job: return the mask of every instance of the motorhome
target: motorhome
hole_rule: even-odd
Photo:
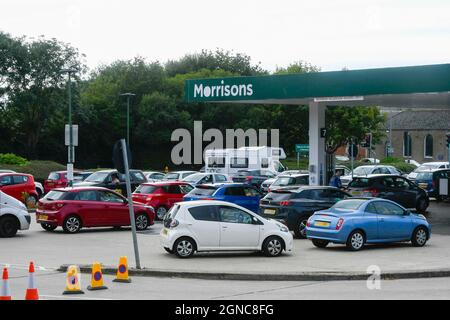
[[[279,160],[287,158],[283,148],[261,146],[263,147],[243,147],[236,149],[210,149],[205,151],[205,172],[213,172],[234,175],[241,170],[268,170],[274,173],[282,172],[286,169]]]

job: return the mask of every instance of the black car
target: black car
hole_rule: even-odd
[[[377,197],[387,199],[396,202],[406,208],[415,209],[420,213],[425,213],[429,205],[429,198],[426,191],[422,189],[415,183],[399,175],[377,175],[369,175],[366,177],[355,177],[348,185],[347,191],[354,196],[373,197]]]
[[[269,218],[277,220],[288,226],[289,230],[294,231],[296,238],[306,238],[306,233],[305,229],[308,218],[317,211],[327,209],[333,206],[338,201],[351,197],[348,193],[337,188],[324,186],[306,186],[298,188],[284,188],[276,190],[267,194],[260,202],[259,215]]]
[[[276,174],[268,170],[240,170],[236,175],[232,177],[233,182],[250,184],[258,189],[260,189],[263,182],[268,179],[273,178],[277,175]]]
[[[104,187],[109,189],[114,190],[126,196],[127,196],[125,175],[117,172],[117,170],[101,170],[93,173],[87,177],[84,181],[75,183],[74,186],[76,187],[91,186]],[[130,170],[130,179],[132,192],[141,184],[147,182],[147,180],[143,172],[139,170]]]

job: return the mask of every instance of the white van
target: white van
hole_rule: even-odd
[[[281,164],[280,159],[286,159],[286,155],[283,148],[279,148],[262,146],[263,147],[242,147],[238,149],[211,149],[205,151],[205,172],[212,172],[226,174],[232,176],[243,170],[267,170],[276,173],[284,171],[285,167]]]
[[[23,203],[8,195],[0,191],[0,237],[6,238],[15,236],[18,230],[28,230],[31,222],[31,218],[28,212],[26,207]]]

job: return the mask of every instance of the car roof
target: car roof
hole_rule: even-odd
[[[92,186],[82,186],[80,187],[75,187],[57,188],[54,189],[51,191],[73,192],[82,191],[96,190],[101,191],[110,191],[114,192],[114,190],[108,189],[108,188]]]
[[[292,177],[296,178],[297,177],[307,176],[310,174],[308,173],[303,173],[289,174],[285,175],[281,173],[281,174],[277,176],[277,178],[288,177]]]
[[[104,169],[106,170],[101,170],[93,172],[94,173],[108,173],[119,172],[115,169]],[[132,172],[142,172],[141,170],[135,169],[129,169],[131,173]]]
[[[230,182],[223,182],[223,183],[205,184],[201,184],[196,186],[196,188],[217,188],[215,189],[222,187],[231,187],[236,186],[234,187],[241,186],[246,186],[251,187],[250,185],[242,183]]]
[[[183,173],[189,173],[189,172],[193,173],[197,173],[197,171],[170,171],[172,172],[168,172],[167,174],[176,173],[178,174]]]
[[[159,186],[174,185],[189,185],[189,183],[184,181],[172,181],[168,180],[170,181],[165,181],[147,182],[143,183],[140,185],[152,186],[156,186],[161,187]]]
[[[181,206],[179,207],[193,207],[197,206],[216,205],[220,205],[231,206],[241,208],[244,210],[249,211],[248,209],[240,207],[239,205],[229,202],[217,200],[195,200],[193,201],[185,201],[179,202],[176,204]]]
[[[359,176],[354,176],[354,178],[369,178],[386,177],[396,177],[405,178],[400,175],[390,174],[368,174],[366,177],[365,175]]]
[[[278,192],[289,191],[296,192],[300,192],[306,190],[322,190],[326,189],[333,190],[340,190],[340,189],[335,187],[329,186],[286,186],[288,187],[284,187],[271,191],[276,193]]]

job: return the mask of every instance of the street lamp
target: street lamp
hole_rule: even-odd
[[[136,96],[136,94],[130,93],[124,93],[119,95],[120,96],[126,96],[127,98],[127,143],[129,147],[130,145],[130,97],[135,96]]]
[[[72,113],[72,108],[71,85],[71,78],[72,74],[77,73],[77,69],[69,68],[67,69],[63,69],[59,72],[68,74],[68,84],[67,82],[68,90],[68,108],[69,140],[68,163],[67,162],[68,178],[68,186],[71,187],[73,186],[73,165],[74,161],[73,138]]]

